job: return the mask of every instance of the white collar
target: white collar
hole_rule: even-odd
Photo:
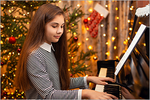
[[[49,52],[51,52],[51,47],[53,51],[55,51],[53,45],[52,47],[52,43],[51,45],[45,42],[40,46],[40,47]]]

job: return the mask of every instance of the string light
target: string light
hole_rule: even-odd
[[[116,30],[119,28],[115,27],[115,31]]]
[[[108,5],[105,5],[105,7],[108,7]]]
[[[61,3],[61,0],[59,0],[59,3]]]
[[[78,7],[80,7],[80,4],[77,4]]]
[[[85,76],[88,77],[88,75]]]
[[[117,59],[120,57],[116,56],[116,60]]]
[[[108,45],[108,42],[106,42],[106,45]]]
[[[89,47],[88,45],[88,49],[91,50],[94,48],[90,45]]]
[[[79,46],[82,44],[79,42],[78,45]]]
[[[128,23],[130,23],[130,20],[128,20]]]
[[[86,18],[89,20],[90,20],[90,17]]]
[[[129,28],[130,31],[132,31],[132,28]]]
[[[88,1],[91,5],[92,1],[92,0],[88,0]]]
[[[3,41],[1,39],[1,44],[3,44]]]
[[[67,53],[70,54],[70,52]]]
[[[86,38],[86,41],[90,40],[88,39],[90,38]]]
[[[105,53],[108,57],[110,53],[108,52]]]
[[[139,24],[142,24],[140,21]]]
[[[117,47],[115,45],[114,47],[115,51]]]
[[[106,35],[104,32],[103,36],[105,37]]]
[[[143,43],[143,46],[146,46],[146,43]]]
[[[70,69],[67,70],[70,71]]]
[[[115,17],[118,19],[119,19],[119,17]]]
[[[130,37],[128,37],[128,40],[130,40]]]
[[[112,41],[116,40],[115,39],[115,37],[112,37]]]
[[[118,10],[117,6],[115,9]]]
[[[90,7],[89,12],[92,12],[94,10],[91,8]]]
[[[102,27],[105,25],[101,24],[101,28]]]
[[[88,26],[86,29],[89,30]]]

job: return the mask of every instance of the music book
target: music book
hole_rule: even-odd
[[[132,41],[127,50],[119,62],[116,67],[116,70],[114,74],[117,75],[118,75],[119,72],[123,66],[127,59],[131,53],[132,51],[135,47],[138,42],[143,34],[146,28],[147,27],[143,24],[142,23],[138,30]]]

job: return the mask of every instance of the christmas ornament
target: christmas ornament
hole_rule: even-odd
[[[103,7],[99,4],[97,2],[96,6],[95,6],[93,11],[88,18],[89,19],[84,19],[84,22],[85,26],[88,30],[92,38],[93,36],[93,38],[97,37],[98,33],[98,27],[99,23],[103,20],[104,17],[105,19],[108,14],[108,10]]]
[[[73,75],[74,74],[70,74],[71,78]]]
[[[76,43],[78,41],[78,37],[75,37],[73,38]]]
[[[97,57],[95,56],[94,55],[93,60],[97,60]]]
[[[17,52],[20,53],[21,51],[20,47],[19,49],[18,47]]]
[[[83,23],[84,21],[84,24],[87,24],[88,23],[88,19],[84,19]]]
[[[3,64],[5,63],[1,62],[1,66],[5,65]]]
[[[10,37],[9,39],[9,43],[14,44],[16,41],[15,37]]]

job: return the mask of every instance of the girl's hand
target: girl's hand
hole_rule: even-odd
[[[82,99],[118,99],[116,96],[102,92],[98,92],[93,90],[85,89],[83,90],[82,91]]]
[[[90,82],[101,85],[109,84],[106,82],[104,81],[107,81],[115,82],[115,80],[111,78],[107,77],[100,77],[92,76],[88,76],[87,79],[88,84]]]

